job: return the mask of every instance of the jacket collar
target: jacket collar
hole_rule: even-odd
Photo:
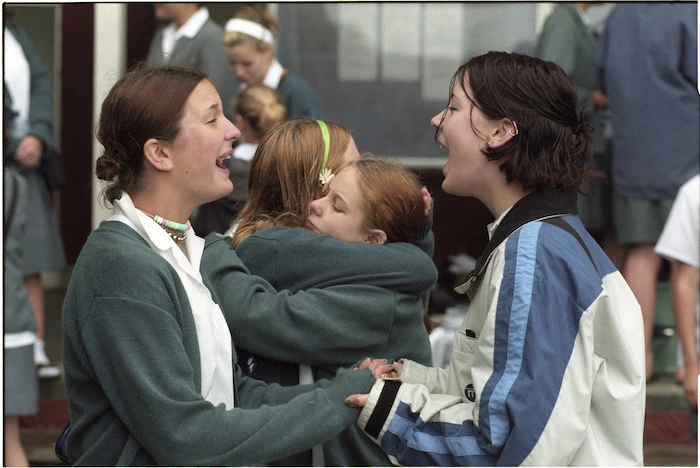
[[[577,214],[576,202],[578,193],[573,189],[555,189],[547,191],[537,191],[527,195],[518,201],[505,216],[493,234],[479,258],[474,268],[467,277],[466,282],[454,289],[459,293],[465,293],[472,279],[479,276],[488,263],[492,253],[507,237],[524,225],[532,221],[570,214]]]

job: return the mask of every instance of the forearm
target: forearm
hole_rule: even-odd
[[[402,360],[403,365],[401,373],[399,377],[402,382],[420,384],[425,385],[428,390],[432,393],[448,393],[448,389],[447,385],[449,374],[445,369],[434,367],[428,367],[410,360]]]
[[[402,465],[429,466],[479,466],[495,464],[497,458],[483,449],[479,440],[479,431],[474,422],[474,404],[462,402],[461,397],[444,394],[432,394],[422,385],[379,380],[373,387],[368,400],[358,420],[358,425],[369,437]]]
[[[437,271],[431,258],[417,246],[405,243],[393,243],[382,245],[342,241],[326,235],[318,235],[302,228],[270,227],[250,236],[237,247],[236,253],[252,272],[273,270],[261,268],[260,264],[268,265],[274,261],[274,279],[261,274],[282,289],[288,289],[293,292],[311,288],[323,288],[336,285],[361,284],[383,287],[393,291],[417,294],[431,287],[437,279]],[[214,248],[220,251],[221,247],[208,242],[202,267],[203,271],[207,268],[206,262],[219,260],[218,253],[212,260],[207,250]]]
[[[211,284],[231,331],[235,345],[261,356],[288,362],[306,363],[311,365],[348,364],[366,356],[369,351],[379,352],[384,347],[394,316],[394,294],[378,287],[359,285],[344,285],[293,293],[287,290],[278,292],[262,278],[251,275],[233,250],[223,246],[225,241],[217,240],[218,247],[214,250],[206,248],[202,263],[203,273]],[[360,350],[365,356],[356,356]]]
[[[671,288],[673,310],[676,326],[676,335],[681,346],[684,362],[689,363],[698,363],[698,353],[697,349],[698,339],[696,335],[696,310],[699,286],[699,279],[698,268],[676,261],[672,261]]]

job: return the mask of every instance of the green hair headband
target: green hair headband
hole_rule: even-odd
[[[324,155],[321,169],[319,177],[320,181],[324,187],[328,184],[333,177],[332,171],[326,168],[330,147],[330,136],[328,128],[325,122],[321,120],[315,120],[319,126],[321,131],[324,144]]]

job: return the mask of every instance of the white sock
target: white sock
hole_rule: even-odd
[[[50,363],[45,351],[45,345],[44,340],[37,339],[34,345],[34,357],[35,365],[49,365]]]

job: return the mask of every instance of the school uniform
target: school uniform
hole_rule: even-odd
[[[368,370],[340,372],[336,379],[311,386],[283,387],[267,384],[242,376],[225,322],[238,312],[238,306],[220,310],[216,295],[198,272],[204,240],[193,235],[186,238],[189,261],[161,227],[134,208],[127,194],[115,203],[114,217],[104,222],[90,235],[75,264],[64,303],[64,370],[71,415],[71,430],[67,442],[68,455],[76,465],[146,466],[151,465],[190,466],[253,465],[306,449],[337,434],[357,417],[358,411],[342,403],[349,394],[366,392],[375,380]],[[228,263],[237,283],[253,302],[261,296],[278,296],[265,281],[249,274],[234,252]]]
[[[193,68],[202,72],[207,75],[221,97],[224,115],[230,120],[234,120],[231,108],[231,101],[235,92],[235,78],[229,67],[223,43],[224,29],[212,20],[206,7],[201,7],[177,32],[173,23],[158,31],[151,42],[145,63],[153,66],[170,65],[179,65]]]
[[[377,244],[351,243],[312,233],[304,228],[270,227],[249,236],[236,248],[236,253],[252,273],[267,279],[277,290],[290,292],[305,291],[292,307],[280,308],[272,307],[254,310],[242,306],[229,323],[239,354],[239,365],[254,378],[289,385],[298,384],[307,367],[313,379],[330,378],[341,368],[350,366],[366,357],[396,359],[409,358],[426,365],[432,364],[430,342],[423,320],[426,293],[437,279],[437,272],[431,258],[417,246],[404,243]],[[366,466],[389,465],[388,457],[353,426],[323,446],[323,459],[326,466]],[[240,304],[241,291],[226,279],[228,239],[209,236],[204,253],[201,269],[217,291],[223,308]],[[295,463],[287,458],[284,464]]]

